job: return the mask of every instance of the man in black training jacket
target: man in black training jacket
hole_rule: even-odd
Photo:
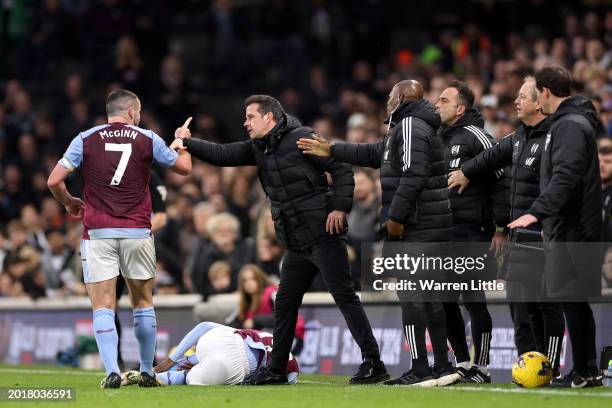
[[[456,358],[458,372],[463,376],[461,382],[474,383],[490,383],[490,375],[488,369],[492,329],[492,320],[486,304],[486,299],[483,291],[456,291],[451,292],[444,305],[446,316],[448,338]],[[496,141],[483,130],[484,121],[478,109],[474,107],[474,94],[464,82],[453,81],[441,94],[436,104],[436,111],[440,114],[442,125],[439,130],[444,148],[444,158],[448,173],[459,169],[462,163],[472,158],[484,150],[491,148]],[[498,178],[502,177],[503,171],[484,175],[460,193],[455,189],[451,189],[449,193],[453,217],[452,242],[461,242],[461,256],[478,256],[474,254],[465,254],[471,251],[467,243],[484,243],[496,240],[500,235],[504,236],[503,231],[496,231],[494,211],[494,196],[498,187]],[[472,366],[465,334],[465,325],[458,303],[460,295],[469,314],[475,353]],[[495,255],[488,256],[487,273],[493,272]],[[478,245],[473,244],[474,250],[479,250]]]
[[[541,239],[541,223],[534,223],[526,229],[515,229],[510,232],[511,244],[500,274],[501,278],[507,281],[506,288],[511,315],[515,330],[515,344],[519,355],[527,352],[536,350],[548,356],[554,371],[558,373],[565,326],[562,310],[559,303],[543,298],[540,289],[545,262]],[[460,169],[451,173],[448,180],[449,188],[459,187],[460,192],[473,180],[511,165],[510,206],[501,209],[508,214],[503,218],[516,219],[526,213],[540,193],[540,161],[550,123],[542,112],[537,100],[535,77],[526,77],[515,101],[517,116],[522,123],[514,132],[501,139],[497,144],[462,164]]]
[[[446,182],[446,174],[441,143],[436,131],[440,124],[440,119],[432,104],[423,99],[423,87],[418,81],[404,80],[395,85],[390,93],[387,105],[389,117],[389,129],[384,139],[378,143],[364,144],[337,143],[332,146],[323,138],[301,139],[298,144],[305,154],[329,157],[358,166],[380,168],[380,179],[382,190],[382,209],[381,218],[387,233],[386,242],[406,242],[402,250],[416,256],[432,250],[432,244],[422,244],[447,241],[452,232],[452,217]],[[396,379],[384,383],[388,385],[417,385],[423,387],[443,386],[455,383],[460,377],[454,370],[448,360],[445,314],[441,302],[420,301],[398,289],[406,340],[410,347],[413,368]],[[426,327],[430,334],[435,359],[433,371],[428,364],[425,335]],[[430,255],[439,256],[438,252]]]
[[[277,239],[288,250],[282,263],[281,280],[275,303],[272,360],[270,366],[260,368],[248,382],[252,385],[287,383],[286,366],[293,339],[298,311],[304,294],[309,288],[316,274],[320,271],[356,342],[362,350],[363,362],[357,372],[350,380],[351,384],[375,383],[389,378],[366,314],[352,284],[344,235],[346,228],[346,214],[351,210],[354,185],[353,174],[350,166],[333,160],[304,156],[296,145],[297,139],[313,135],[312,129],[301,126],[298,120],[286,114],[277,99],[265,95],[253,95],[245,100],[246,118],[244,125],[248,132],[251,140],[227,144],[218,144],[196,139],[183,139],[184,147],[197,158],[217,166],[235,166],[256,165],[261,183],[270,201]],[[331,173],[332,185],[328,185],[325,171]],[[181,142],[177,141],[174,146],[181,147]]]
[[[603,129],[592,102],[584,96],[571,96],[571,77],[567,71],[558,67],[546,67],[535,73],[538,101],[544,113],[549,115],[551,125],[545,139],[540,168],[540,194],[525,214],[509,224],[509,228],[525,228],[537,222],[542,222],[546,261],[543,284],[547,298],[559,298],[564,312],[572,346],[574,365],[572,372],[565,376],[553,379],[551,386],[578,388],[603,385],[598,372],[596,358],[596,326],[588,298],[601,295],[601,288],[602,194],[595,136]]]

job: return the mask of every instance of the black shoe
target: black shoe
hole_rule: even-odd
[[[100,384],[100,388],[104,389],[109,388],[119,388],[121,385],[121,377],[118,373],[112,372],[106,378],[102,380]]]
[[[415,370],[411,369],[411,370],[403,374],[398,379],[389,380],[384,382],[385,385],[409,386],[430,387],[437,387],[437,381],[432,375],[428,375],[422,376],[417,374]]]
[[[461,367],[456,367],[455,369],[457,373],[458,374],[459,374],[461,378],[464,378],[468,376],[470,372],[469,369],[468,369]]]
[[[255,373],[242,383],[242,385],[281,385],[288,384],[287,374],[277,374],[271,371],[269,367],[260,367]]]
[[[603,386],[603,376],[598,374],[599,375],[596,375],[589,377],[589,386],[592,387],[599,387]]]
[[[451,364],[449,364],[442,368],[433,368],[432,373],[433,376],[436,380],[436,386],[440,387],[452,385],[458,382],[463,378]]]
[[[139,387],[158,387],[164,385],[154,376],[149,375],[147,372],[141,372],[140,375],[138,382]]]
[[[349,384],[372,384],[387,380],[390,378],[383,361],[379,360],[373,360],[367,359],[362,362],[356,374],[349,380]]]
[[[591,386],[589,377],[585,377],[575,371],[573,371],[568,374],[564,376],[560,376],[553,378],[550,384],[550,387],[555,388],[585,388]]]
[[[482,371],[475,366],[473,366],[468,370],[467,375],[463,376],[459,381],[459,383],[464,384],[491,384],[491,377],[489,374]]]

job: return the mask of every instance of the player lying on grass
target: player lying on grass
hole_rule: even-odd
[[[266,367],[270,361],[270,353],[272,349],[272,335],[265,332],[245,329],[239,330],[212,322],[202,322],[194,327],[182,340],[170,356],[154,368],[157,381],[162,385],[231,385],[244,383],[248,384],[250,376],[260,367]],[[287,383],[294,384],[297,380],[299,372],[299,367],[296,359],[291,354],[286,371]],[[138,371],[129,371],[122,374],[122,385],[138,384],[140,374]],[[196,347],[196,353],[184,358],[185,353],[194,346]]]

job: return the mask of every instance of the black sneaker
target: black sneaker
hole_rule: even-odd
[[[415,370],[411,369],[411,370],[403,374],[398,379],[389,380],[384,382],[385,385],[407,386],[428,387],[437,387],[437,380],[431,375],[422,376],[417,374]]]
[[[287,374],[278,374],[274,373],[267,367],[260,367],[256,372],[241,384],[244,385],[281,385],[288,384]]]
[[[461,367],[455,367],[456,372],[460,375],[461,378],[464,378],[468,376],[470,372],[469,369],[468,369]]]
[[[349,384],[372,384],[377,383],[381,381],[388,380],[390,377],[383,362],[380,360],[373,360],[367,359],[362,362],[356,374],[349,380]]]
[[[482,371],[475,366],[472,366],[468,371],[466,375],[462,377],[459,381],[459,383],[464,384],[491,384],[491,379],[490,375]]]
[[[436,386],[440,387],[444,386],[448,386],[454,384],[458,382],[463,378],[451,364],[448,364],[447,366],[440,369],[434,367],[432,371],[432,375],[436,380]]]
[[[140,372],[140,377],[138,381],[138,385],[141,387],[158,387],[164,385],[154,376],[149,375],[147,372]]]
[[[603,376],[598,374],[599,375],[596,375],[589,377],[589,386],[592,387],[599,387],[603,386]]]
[[[549,387],[556,388],[585,388],[591,386],[590,381],[588,377],[584,377],[576,371],[573,371],[568,374],[564,376],[559,375],[558,377],[552,379]]]
[[[105,378],[101,381],[100,386],[101,389],[112,388],[119,388],[121,385],[121,377],[118,373],[112,372]]]

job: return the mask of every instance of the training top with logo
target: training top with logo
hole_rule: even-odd
[[[496,192],[497,182],[503,175],[503,169],[473,180],[460,195],[457,188],[449,191],[454,225],[454,238],[470,236],[479,238],[488,241],[495,231],[494,224],[493,199]],[[484,122],[480,113],[476,108],[470,110],[453,125],[440,127],[438,131],[444,147],[444,158],[448,172],[461,169],[462,164],[476,156],[481,152],[492,147],[497,142],[483,130]]]
[[[84,180],[84,197],[85,205],[83,222],[84,226],[83,239],[130,238],[145,238],[151,235],[151,199],[149,189],[149,180],[153,160],[165,166],[175,165],[178,155],[153,131],[122,123],[115,122],[95,127],[81,133],[74,138],[59,163],[69,171],[81,166]]]

